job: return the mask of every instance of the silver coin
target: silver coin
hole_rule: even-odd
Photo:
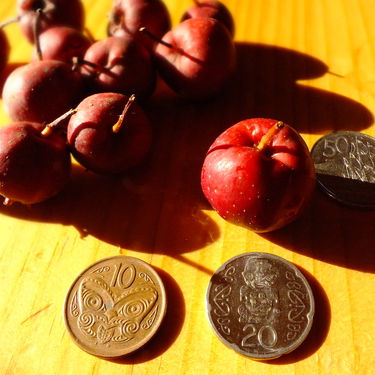
[[[208,317],[213,330],[222,342],[239,353],[258,360],[274,359],[294,350],[304,341],[312,325],[314,312],[314,300],[311,288],[303,275],[293,264],[282,258],[271,254],[254,252],[239,255],[229,260],[220,267],[211,278],[206,295],[206,302]]]
[[[311,151],[311,155],[314,162],[318,184],[327,195],[342,203],[352,206],[371,208],[375,208],[375,138],[358,132],[345,131],[332,133],[323,137],[316,142]]]

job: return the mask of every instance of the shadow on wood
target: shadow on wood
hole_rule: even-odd
[[[16,204],[12,207],[4,207],[0,209],[3,214],[36,221],[58,223],[74,226],[83,236],[90,235],[114,245],[139,251],[166,254],[179,254],[199,249],[217,240],[220,236],[219,227],[205,212],[209,207],[200,189],[200,172],[207,149],[214,140],[222,131],[240,120],[252,117],[272,117],[285,122],[303,132],[319,133],[337,129],[362,130],[373,122],[372,114],[360,103],[334,93],[298,84],[297,80],[310,79],[328,74],[329,68],[320,60],[298,52],[278,47],[247,43],[237,43],[238,59],[237,69],[232,79],[221,93],[204,102],[186,101],[179,97],[159,81],[158,90],[145,106],[154,129],[154,142],[148,159],[140,166],[121,177],[98,176],[74,165],[71,183],[56,197],[29,209]],[[326,261],[355,268],[375,271],[375,265],[370,266],[367,260],[374,260],[369,247],[374,240],[374,232],[369,229],[374,218],[373,214],[354,214],[358,221],[353,225],[352,212],[315,199],[309,216],[276,233],[264,237],[270,240],[292,249]],[[358,256],[349,255],[357,236],[362,239],[356,244]],[[331,240],[333,232],[344,237],[346,241]],[[306,231],[313,239],[305,239]],[[342,227],[342,231],[337,229],[338,222]]]

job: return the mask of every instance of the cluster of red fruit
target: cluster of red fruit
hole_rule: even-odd
[[[150,146],[152,136],[151,127],[139,103],[149,98],[154,91],[157,71],[175,91],[190,98],[206,98],[221,88],[234,68],[235,50],[232,38],[233,22],[230,13],[222,3],[212,0],[196,3],[184,16],[180,24],[172,30],[168,9],[161,0],[115,0],[112,4],[108,25],[108,37],[102,40],[94,41],[84,34],[84,9],[80,0],[18,0],[16,18],[24,35],[35,47],[31,62],[15,69],[6,79],[3,89],[2,98],[5,111],[14,123],[0,129],[0,192],[8,204],[14,201],[31,204],[45,200],[58,192],[68,180],[70,168],[70,152],[86,168],[99,173],[121,173],[139,163],[145,156]],[[4,65],[7,53],[5,33],[1,29],[1,49]],[[66,128],[67,141],[57,129]]]
[[[183,16],[179,25],[172,29],[169,13],[162,0],[114,0],[110,13],[107,39],[94,41],[83,33],[84,13],[80,0],[18,0],[18,21],[24,35],[35,47],[32,62],[16,69],[8,76],[3,89],[3,102],[5,110],[14,123],[0,128],[0,194],[5,197],[5,204],[17,201],[27,204],[40,202],[56,194],[69,179],[71,164],[70,153],[86,168],[99,173],[121,173],[141,162],[149,150],[152,138],[151,126],[139,103],[151,96],[155,89],[157,73],[177,93],[189,99],[205,99],[218,92],[229,78],[235,67],[234,24],[229,10],[217,0],[198,0]],[[224,218],[249,227],[257,231],[267,231],[277,229],[298,217],[311,197],[315,181],[314,168],[306,145],[298,133],[288,126],[274,120],[252,119],[235,125],[217,139],[209,150],[203,166],[201,180],[203,192],[213,207]],[[6,40],[0,28],[0,54],[5,65],[7,50]]]

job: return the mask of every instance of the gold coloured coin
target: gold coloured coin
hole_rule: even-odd
[[[114,358],[129,354],[140,348],[152,338],[160,326],[166,311],[166,294],[162,281],[156,272],[150,265],[139,259],[126,256],[116,256],[98,261],[87,268],[76,278],[69,290],[64,303],[64,318],[67,329],[73,340],[80,348],[91,354],[102,357]]]

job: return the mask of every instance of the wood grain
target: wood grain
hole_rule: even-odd
[[[324,133],[343,129],[359,131],[375,136],[373,120],[375,108],[375,24],[373,20],[374,0],[224,0],[235,17],[238,64],[232,83],[220,96],[207,103],[195,104],[181,100],[162,86],[146,106],[155,131],[155,141],[149,158],[139,170],[120,179],[96,176],[75,165],[71,182],[63,192],[49,201],[29,208],[16,205],[0,208],[0,302],[1,330],[0,373],[8,375],[47,374],[81,375],[232,374],[256,373],[267,374],[372,374],[375,367],[375,212],[350,209],[336,204],[317,191],[307,212],[297,221],[282,230],[266,235],[259,235],[226,222],[210,209],[200,190],[199,175],[204,155],[209,145],[222,130],[240,120],[254,116],[272,117],[285,121],[299,130],[310,148]],[[206,318],[204,297],[211,274],[228,258],[247,251],[265,251],[284,257],[298,266],[310,281],[315,295],[317,308],[315,322],[307,341],[292,354],[270,362],[256,362],[241,356],[224,346],[213,333]],[[96,260],[118,254],[135,256],[153,265],[164,279],[169,299],[169,307],[165,321],[155,338],[142,350],[120,361],[108,361],[86,354],[75,345],[66,332],[62,316],[62,307],[66,292],[78,273]],[[96,38],[104,38],[110,0],[84,0],[87,26]],[[8,67],[2,75],[1,83],[14,66],[28,61],[32,49],[22,37],[16,24],[5,28],[12,47]],[[175,25],[191,2],[165,0]],[[15,1],[3,0],[0,4],[0,20],[15,15]],[[0,123],[4,125],[10,121],[0,106]]]

